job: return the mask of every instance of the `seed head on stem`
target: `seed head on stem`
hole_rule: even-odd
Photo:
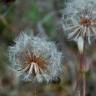
[[[55,44],[54,43],[54,42],[49,41],[43,38],[41,38],[37,36],[31,35],[33,34],[29,35],[27,33],[23,32],[16,38],[15,43],[17,43],[13,46],[10,46],[9,49],[9,58],[11,63],[12,61],[12,68],[14,68],[17,72],[17,73],[20,78],[20,79],[29,81],[33,81],[37,80],[39,82],[45,81],[48,82],[52,80],[52,78],[59,76],[59,75],[62,71],[61,63],[62,53],[58,51]]]

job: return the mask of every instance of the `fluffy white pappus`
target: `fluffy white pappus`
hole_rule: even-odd
[[[68,37],[68,39],[73,40],[77,42],[79,37],[83,37],[81,38],[86,39],[86,42],[87,40],[90,45],[93,39],[94,40],[96,36],[96,1],[94,0],[73,0],[69,2],[68,2],[64,11],[62,18],[62,26],[64,30],[64,32]]]
[[[71,11],[73,9],[74,10],[79,8],[82,9],[85,7],[83,6],[89,5],[87,6],[93,5],[93,7],[95,2],[96,4],[96,0],[69,0],[69,2],[66,2],[66,9],[67,7],[68,11]],[[69,8],[69,9],[68,10],[68,8]]]
[[[9,49],[9,57],[10,61],[12,64],[12,68],[13,68],[17,71],[17,75],[21,78],[19,79],[30,81],[34,81],[38,80],[36,81],[41,82],[45,81],[48,82],[53,78],[59,76],[63,69],[62,68],[61,60],[62,58],[62,53],[58,51],[55,44],[54,43],[54,42],[49,41],[45,39],[41,38],[37,36],[29,35],[23,32],[23,33],[20,34],[15,40],[15,44],[14,46],[10,46]]]

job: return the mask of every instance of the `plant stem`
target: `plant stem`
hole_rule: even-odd
[[[80,56],[80,68],[81,74],[82,86],[83,87],[82,90],[82,96],[86,96],[86,80],[85,67],[84,57],[84,53],[81,53]]]
[[[83,77],[83,96],[86,96],[86,77],[84,72],[82,79]]]
[[[35,86],[34,95],[35,96],[37,96],[37,84],[35,84],[34,88]]]

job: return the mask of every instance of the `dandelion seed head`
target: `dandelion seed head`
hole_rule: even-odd
[[[91,44],[91,42],[94,38],[95,40],[96,34],[96,1],[94,0],[72,0],[72,2],[68,2],[64,11],[64,13],[62,19],[62,26],[66,35],[68,36],[68,39],[73,40],[77,42],[78,40],[78,38],[82,37],[84,39],[86,38],[89,44]]]
[[[21,36],[18,36],[15,40],[15,45],[10,47],[9,48],[9,58],[12,63],[12,67],[17,71],[19,77],[24,80],[34,81],[37,80],[39,82],[45,81],[44,80],[48,82],[54,77],[59,76],[62,71],[62,67],[61,63],[62,53],[57,50],[56,45],[52,42],[42,38],[42,39],[37,36],[31,35],[31,36],[27,34],[25,34],[24,32],[19,35]]]

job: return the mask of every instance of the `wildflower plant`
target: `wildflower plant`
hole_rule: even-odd
[[[9,49],[9,55],[10,59],[9,57],[11,64],[12,62],[12,68],[14,68],[16,70],[17,74],[20,78],[20,79],[30,81],[34,81],[38,80],[36,81],[41,82],[45,81],[48,82],[52,80],[52,78],[59,76],[62,71],[62,67],[61,63],[62,53],[58,51],[55,44],[54,43],[43,38],[37,37],[39,36],[34,36],[33,34],[29,35],[27,33],[23,32],[15,39],[15,44],[14,46],[10,46]]]
[[[75,41],[78,47],[78,48],[80,55],[80,69],[78,73],[79,73],[77,79],[77,92],[79,92],[78,95],[83,96],[86,96],[86,73],[85,75],[86,71],[86,66],[84,58],[84,51],[86,50],[84,50],[86,43],[91,44],[94,39],[96,39],[96,1],[94,0],[73,0],[67,3],[66,4],[66,9],[65,7],[64,12],[62,18],[62,27],[64,30],[65,35],[67,35],[68,39],[71,40]],[[84,82],[83,83],[82,86],[83,86],[82,90],[83,89],[82,95],[81,95],[80,91],[81,93],[80,85],[80,81]]]

